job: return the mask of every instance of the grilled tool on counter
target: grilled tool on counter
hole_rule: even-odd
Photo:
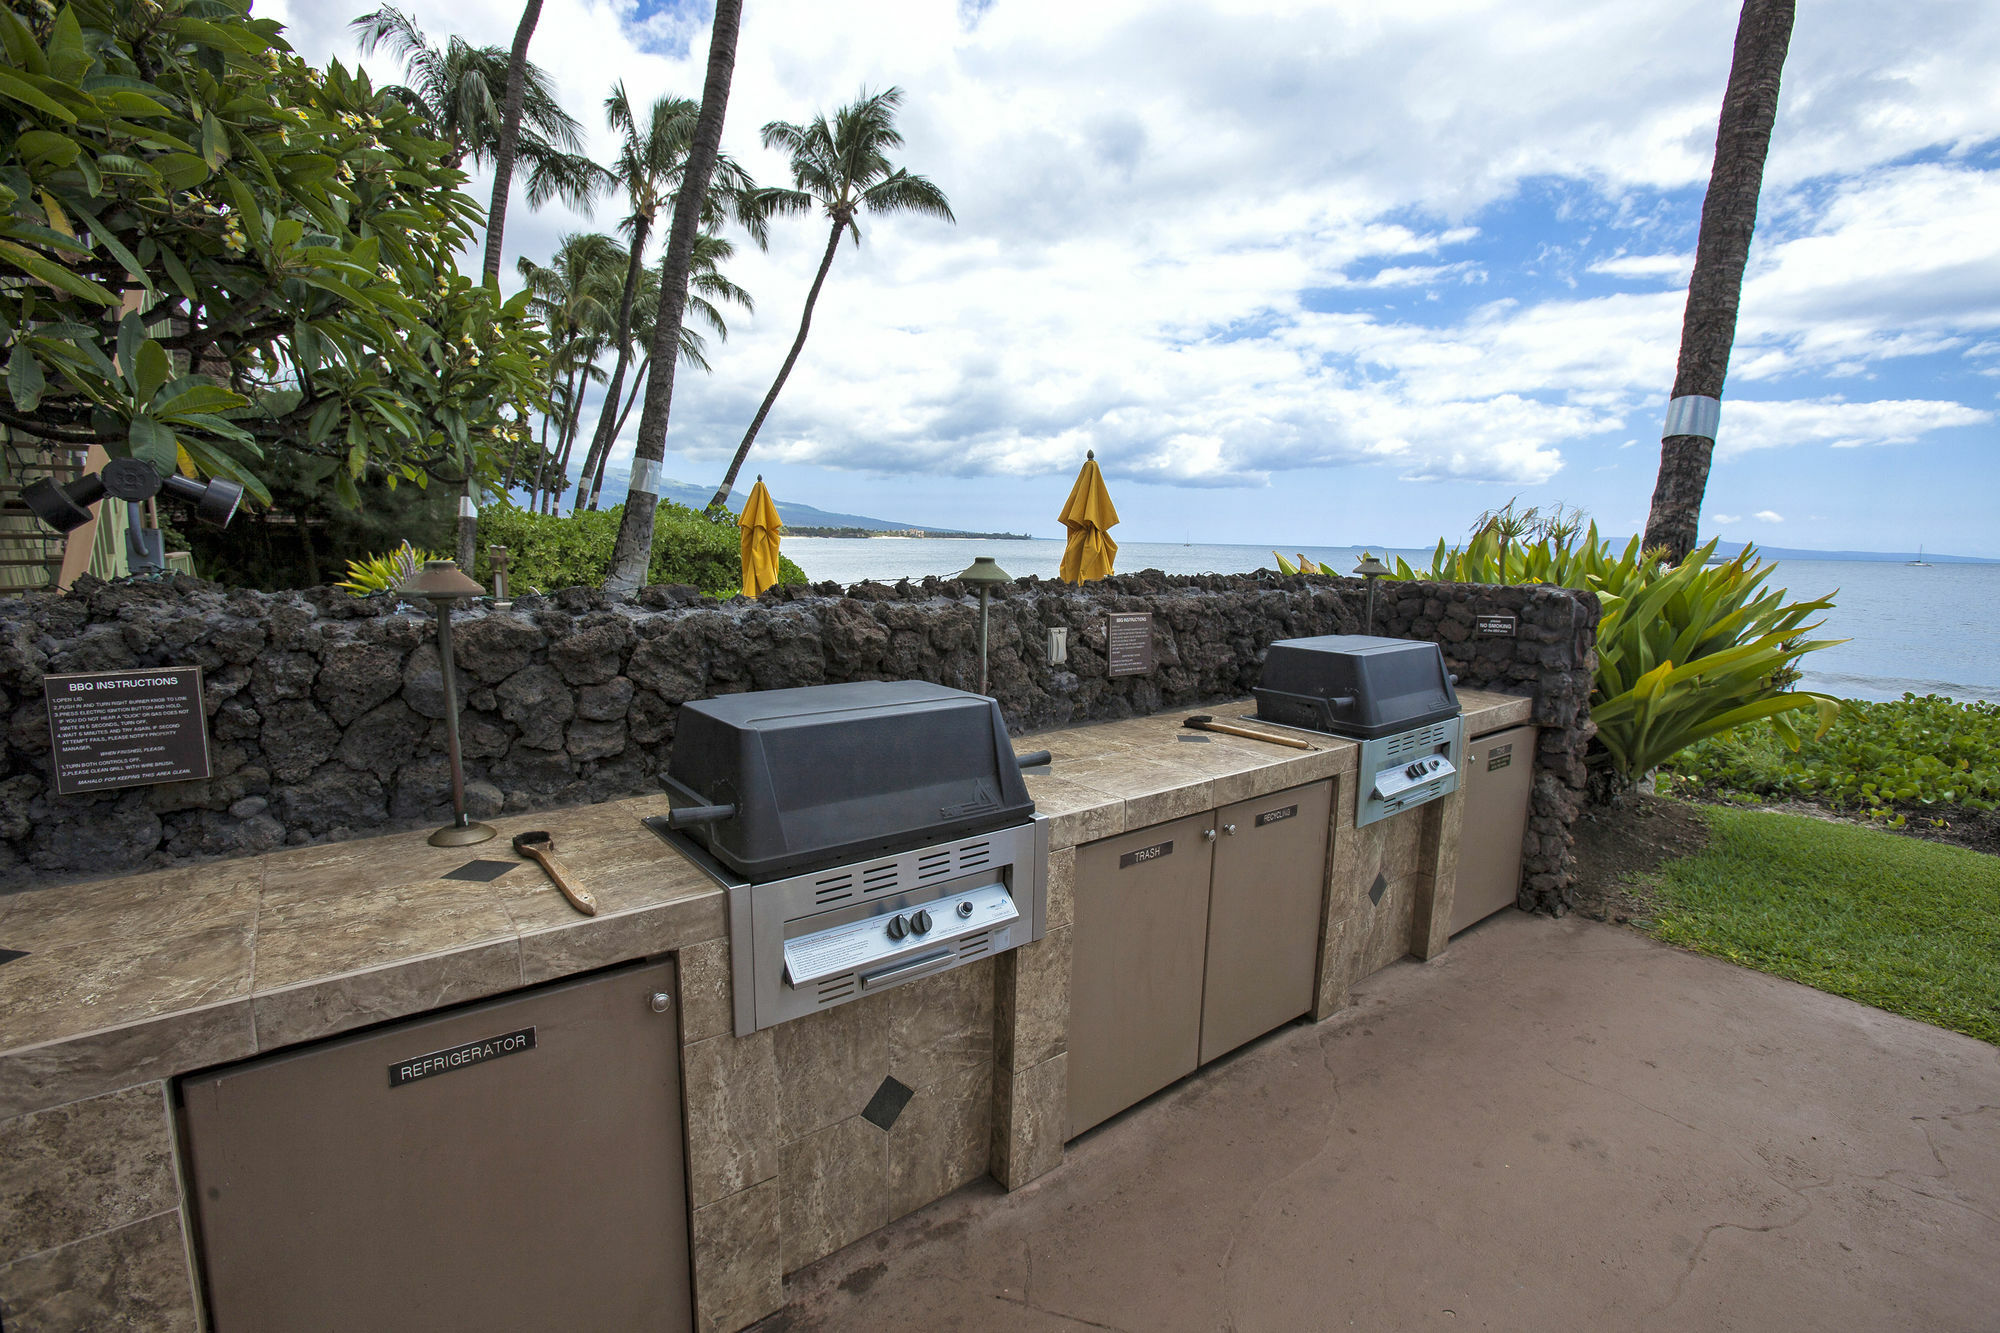
[[[1220,733],[1278,744],[1294,748],[1309,750],[1313,748],[1309,743],[1295,738],[1271,734],[1216,721],[1211,715],[1196,714],[1184,720],[1183,727]]]
[[[512,841],[517,853],[537,861],[555,886],[576,910],[592,917],[597,914],[597,902],[591,893],[572,884],[553,855],[553,842],[548,831],[527,831],[515,835]]]

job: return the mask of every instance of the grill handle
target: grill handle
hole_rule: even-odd
[[[1016,755],[1018,766],[1023,769],[1050,764],[1052,760],[1052,752],[1047,749]]]
[[[733,818],[738,811],[735,804],[722,805],[690,806],[673,809],[667,817],[667,824],[670,829],[678,830]]]

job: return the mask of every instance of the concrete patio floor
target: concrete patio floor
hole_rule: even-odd
[[[1074,1142],[1061,1170],[1010,1196],[989,1183],[969,1187],[793,1276],[787,1306],[759,1330],[982,1330],[1641,1329],[2000,1329],[2000,1049],[1575,917],[1559,922],[1506,912],[1462,936],[1432,964],[1406,960],[1361,984],[1349,1009],[1326,1024],[1283,1029]]]

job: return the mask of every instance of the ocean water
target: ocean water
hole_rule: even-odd
[[[2000,564],[1939,564],[1917,569],[1898,562],[1781,561],[1770,583],[1805,598],[1838,591],[1818,636],[1850,640],[1806,657],[1802,686],[1853,699],[1894,699],[1906,692],[2000,702]],[[782,549],[814,579],[847,582],[956,575],[978,555],[992,555],[1011,576],[1057,576],[1064,544],[1056,539],[1004,540],[925,538],[785,538]],[[1123,571],[1156,568],[1174,574],[1247,572],[1274,566],[1270,548],[1241,545],[1121,542],[1116,566]],[[1360,547],[1285,547],[1288,560],[1300,553],[1342,571],[1351,570],[1361,555]],[[1417,566],[1428,561],[1429,550],[1373,550],[1379,555],[1400,554]]]

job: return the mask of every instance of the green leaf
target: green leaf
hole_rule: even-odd
[[[0,96],[30,106],[67,124],[76,124],[76,115],[29,82],[25,77],[0,67]]]
[[[207,180],[211,173],[210,165],[199,156],[187,153],[171,153],[153,159],[153,165],[160,174],[170,190],[177,192],[186,191]]]
[[[10,394],[16,408],[24,412],[33,412],[39,404],[45,388],[45,379],[39,363],[25,341],[17,342],[9,364],[7,375]]]
[[[175,394],[154,409],[154,414],[162,418],[182,418],[194,414],[213,413],[249,405],[249,399],[232,391],[210,384],[197,382]]]
[[[107,307],[120,305],[120,298],[99,285],[12,242],[0,240],[0,259],[28,274],[81,299]]]
[[[131,420],[128,437],[132,457],[152,464],[163,476],[175,470],[178,460],[178,445],[174,431],[161,423],[141,415]]]
[[[47,166],[58,170],[68,166],[76,160],[81,150],[75,137],[46,130],[34,129],[21,134],[17,140],[17,150],[23,162],[32,171]]]
[[[137,359],[140,346],[147,340],[145,328],[137,312],[128,312],[119,320],[116,345],[117,351],[117,365],[136,395],[138,388]]]
[[[231,156],[226,130],[212,112],[205,112],[202,119],[200,155],[211,170],[220,171],[224,162]]]
[[[141,403],[150,401],[171,376],[172,368],[166,352],[157,341],[149,339],[139,345],[137,350],[135,383],[136,397]]]
[[[159,259],[178,292],[192,303],[199,300],[194,279],[180,259],[170,248],[162,247],[159,254]]]

